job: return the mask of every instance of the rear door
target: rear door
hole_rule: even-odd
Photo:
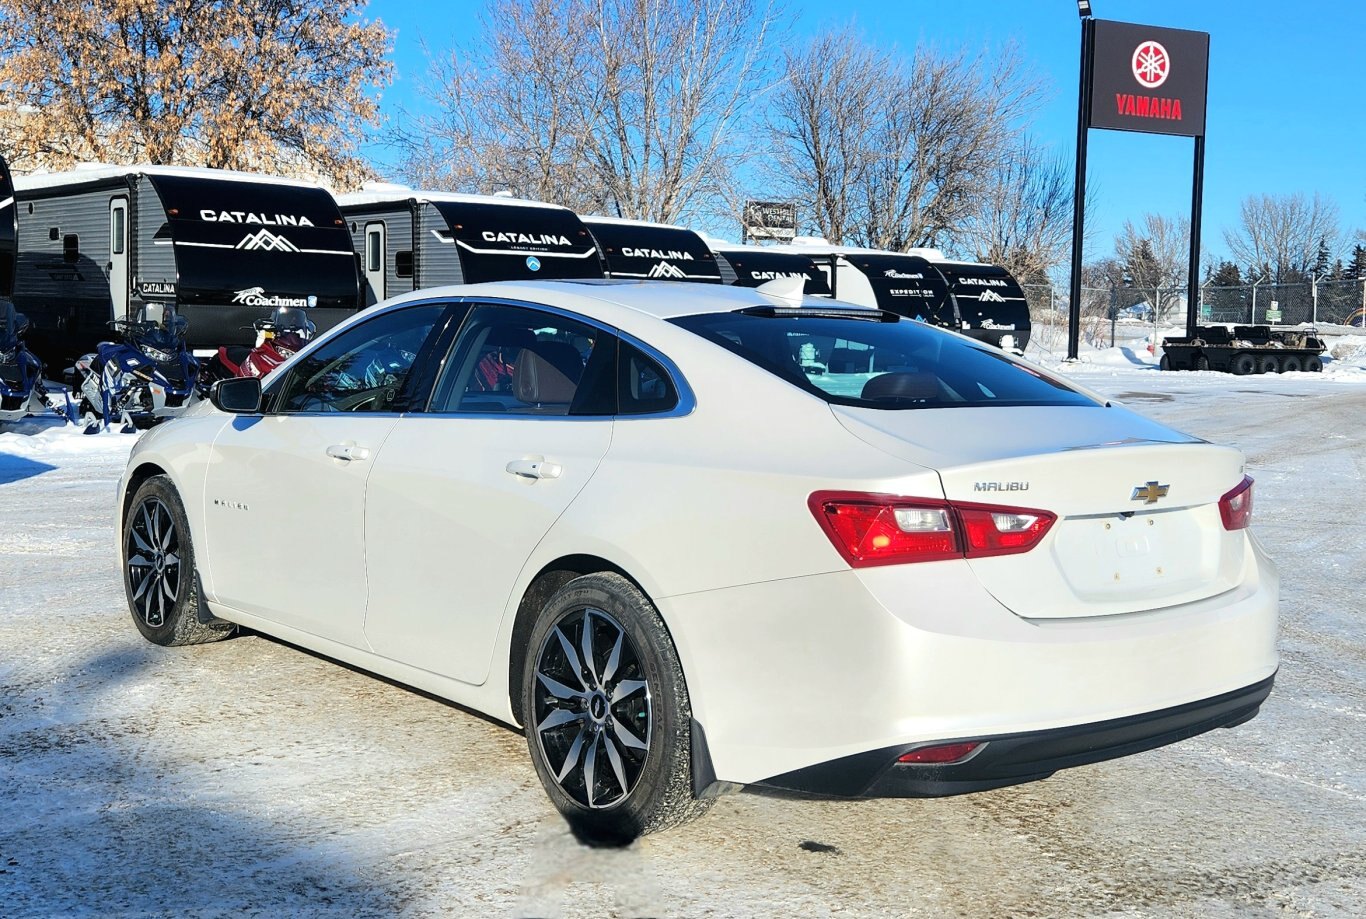
[[[366,512],[366,568],[370,598],[364,634],[375,651],[397,661],[472,684],[483,684],[489,673],[492,650],[512,589],[533,549],[594,474],[609,445],[613,429],[615,337],[580,319],[527,307],[482,304],[471,312],[447,361],[427,413],[405,415],[394,428],[370,475]]]
[[[367,480],[402,411],[425,394],[419,368],[451,306],[430,302],[386,312],[353,327],[300,358],[270,390],[268,413],[234,418],[217,436],[206,476],[205,507],[209,588],[219,602],[291,628],[356,647],[365,647],[361,628],[365,609],[364,502]]]

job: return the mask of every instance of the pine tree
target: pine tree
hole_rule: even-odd
[[[1321,236],[1319,241],[1316,259],[1313,268],[1313,276],[1316,278],[1323,278],[1328,274],[1331,264],[1331,254],[1325,237]]]
[[[1366,246],[1358,244],[1354,247],[1351,261],[1346,268],[1345,279],[1355,281],[1366,279]]]

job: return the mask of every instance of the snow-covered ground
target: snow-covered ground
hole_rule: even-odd
[[[133,437],[112,434],[87,437],[40,422],[0,435],[0,916],[287,915],[622,916],[1360,916],[1366,893],[1366,527],[1360,514],[1366,459],[1366,348],[1344,350],[1322,375],[1238,377],[1209,373],[1158,373],[1139,340],[1062,371],[1175,427],[1243,448],[1257,480],[1255,529],[1283,570],[1282,665],[1275,693],[1254,722],[1149,753],[1065,772],[1039,783],[954,799],[853,802],[801,801],[747,794],[723,798],[703,821],[619,851],[585,850],[565,831],[535,779],[520,736],[479,716],[256,635],[191,649],[160,649],[142,642],[128,620],[114,559],[112,489]],[[302,577],[286,566],[264,577]]]

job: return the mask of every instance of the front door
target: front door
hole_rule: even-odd
[[[109,250],[110,254],[106,269],[110,290],[112,317],[116,319],[131,318],[127,316],[129,297],[129,227],[128,222],[129,206],[127,197],[112,198],[109,207],[109,221],[110,231]]]
[[[372,305],[386,299],[387,243],[386,225],[382,222],[376,222],[365,225],[364,272],[367,287],[366,296],[366,305]]]
[[[238,417],[216,437],[206,479],[205,506],[209,592],[222,604],[303,632],[364,649],[362,629],[366,598],[364,530],[366,484],[393,428],[421,385],[412,371],[433,328],[448,308],[443,304],[420,304],[384,313],[351,328],[295,361],[284,377],[270,387],[265,415]]]
[[[393,431],[370,476],[366,512],[366,565],[370,596],[364,633],[374,651],[415,667],[477,685],[488,679],[494,643],[514,586],[534,548],[594,474],[611,441],[614,405],[591,406],[594,381],[614,380],[615,354],[607,333],[568,317],[517,306],[480,306],[466,320],[426,414],[403,416]]]

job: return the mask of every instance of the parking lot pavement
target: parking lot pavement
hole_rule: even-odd
[[[702,822],[613,851],[585,849],[565,830],[536,781],[520,735],[473,714],[261,636],[180,650],[144,644],[129,623],[114,559],[111,493],[128,446],[102,436],[34,451],[0,434],[0,915],[88,915],[821,916],[1359,916],[1366,893],[1366,529],[1359,507],[1366,464],[1366,388],[1259,378],[1213,386],[1199,374],[1096,374],[1084,381],[1177,428],[1244,448],[1257,483],[1254,528],[1283,570],[1282,665],[1275,693],[1254,722],[1134,757],[1068,771],[1040,783],[958,798],[921,801],[799,801],[748,794],[725,797]],[[303,577],[286,569],[261,576]]]

